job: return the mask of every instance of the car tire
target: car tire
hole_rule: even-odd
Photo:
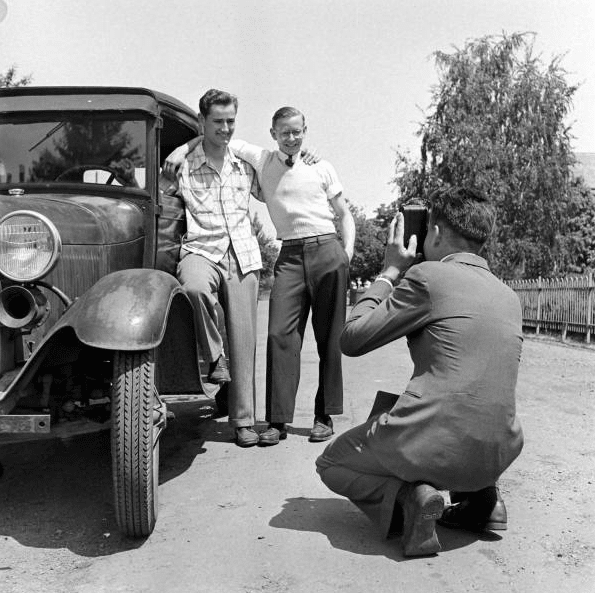
[[[119,529],[130,537],[146,537],[153,531],[158,513],[159,453],[159,436],[165,426],[166,408],[159,398],[156,386],[156,367],[154,350],[136,352],[118,351],[114,352],[111,413],[111,434],[112,472],[116,518]]]

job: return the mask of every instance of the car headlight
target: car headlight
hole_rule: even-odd
[[[54,224],[47,217],[35,212],[22,210],[9,213],[0,219],[0,273],[11,280],[19,282],[34,281],[48,274],[57,262],[61,249],[61,238]]]

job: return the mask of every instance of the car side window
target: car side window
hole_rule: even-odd
[[[202,129],[197,133],[196,128],[191,127],[185,123],[171,116],[162,114],[163,125],[160,136],[160,166],[162,166],[167,156],[177,147],[196,137],[200,133],[202,133]]]

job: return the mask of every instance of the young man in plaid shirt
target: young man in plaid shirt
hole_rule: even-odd
[[[236,444],[246,447],[258,444],[258,435],[253,427],[255,422],[255,375],[256,322],[259,275],[262,264],[259,246],[251,222],[248,210],[250,195],[258,195],[259,189],[254,169],[231,152],[228,145],[234,132],[237,103],[236,96],[212,88],[200,99],[199,106],[204,126],[204,138],[187,156],[178,170],[176,178],[178,190],[185,203],[187,232],[183,240],[177,274],[193,303],[202,355],[210,362],[209,381],[217,383],[229,382],[230,378],[217,319],[218,300],[224,309],[232,379],[228,390],[229,423],[235,430]]]

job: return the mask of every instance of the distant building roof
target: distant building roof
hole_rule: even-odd
[[[595,153],[574,153],[577,160],[574,170],[575,175],[582,177],[587,186],[595,191]]]

